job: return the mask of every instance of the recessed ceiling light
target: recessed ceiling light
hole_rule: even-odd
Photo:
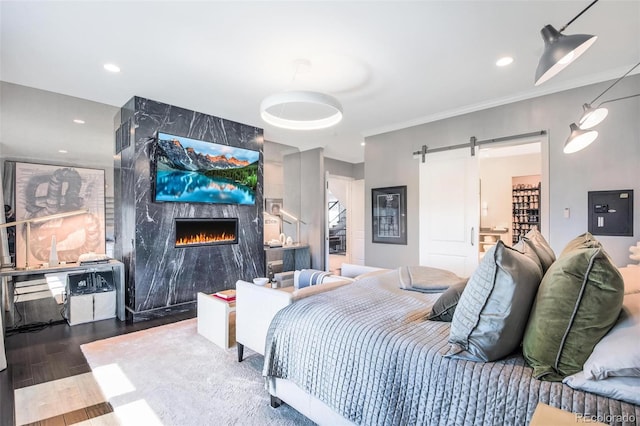
[[[362,143],[359,145],[364,146],[367,144],[365,142],[360,142]]]
[[[514,60],[513,57],[508,56],[500,58],[496,62],[496,66],[503,67],[512,64]]]
[[[116,65],[111,63],[106,63],[108,64],[104,64],[104,69],[110,72],[117,73],[121,71],[120,69],[121,68]]]
[[[64,154],[68,153],[68,151],[63,149],[61,149],[57,151],[60,152],[58,153]]]
[[[80,119],[74,119],[73,122],[77,124],[85,124],[85,121]]]

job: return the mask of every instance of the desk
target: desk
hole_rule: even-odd
[[[295,244],[279,247],[271,247],[265,246],[265,259],[266,265],[265,272],[265,276],[269,278],[269,266],[274,263],[282,262],[282,267],[279,271],[272,267],[272,272],[284,272],[311,268],[310,267],[310,258],[309,245],[303,244]]]
[[[53,267],[24,269],[4,268],[0,269],[0,277],[2,280],[2,288],[0,292],[2,296],[2,309],[0,309],[0,323],[2,326],[2,341],[0,345],[0,371],[6,366],[4,347],[4,328],[6,312],[13,312],[13,304],[14,282],[15,277],[22,277],[26,276],[65,272],[95,272],[112,270],[114,283],[116,288],[116,315],[120,321],[125,321],[124,292],[124,264],[115,260],[111,260],[106,263],[100,263],[89,265],[80,265],[76,263],[70,263]]]
[[[68,263],[64,265],[43,268],[23,269],[4,268],[0,269],[0,278],[2,278],[2,299],[5,311],[10,311],[13,306],[13,294],[14,284],[13,279],[16,277],[23,277],[33,275],[39,275],[64,272],[95,272],[112,270],[114,283],[116,287],[116,315],[120,321],[125,321],[124,296],[124,264],[115,260],[111,260],[106,263],[99,263],[88,265],[80,265],[76,263]]]

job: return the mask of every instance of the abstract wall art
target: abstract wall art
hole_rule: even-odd
[[[26,226],[18,227],[16,239],[16,267],[24,267],[27,259],[30,266],[46,263],[49,259],[52,242],[55,238],[56,247],[59,261],[76,262],[80,254],[91,252],[105,253],[105,179],[104,170],[26,163],[16,163],[15,180],[16,221],[81,210],[88,210],[84,214],[32,223],[30,231],[29,253],[26,253]]]

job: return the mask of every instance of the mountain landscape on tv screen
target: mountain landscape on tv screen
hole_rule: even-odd
[[[160,134],[157,141],[156,164],[156,201],[203,202],[215,203],[254,204],[258,177],[259,152],[206,142]]]
[[[242,168],[251,165],[247,160],[240,160],[234,157],[228,158],[224,155],[201,154],[191,147],[184,148],[178,139],[172,140],[159,140],[158,143],[162,151],[160,159],[164,163],[172,168],[177,170],[196,171],[206,171],[220,169]]]

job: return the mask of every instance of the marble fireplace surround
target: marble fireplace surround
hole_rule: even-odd
[[[198,292],[211,293],[233,287],[238,279],[250,280],[264,274],[263,225],[263,129],[135,96],[121,110],[115,120],[116,138],[116,153],[114,171],[115,217],[115,241],[114,256],[125,264],[126,278],[126,306],[128,319],[138,321],[194,309]],[[155,140],[154,135],[159,132],[196,139],[203,141],[259,151],[260,155],[255,205],[153,202],[151,165]],[[237,218],[237,243],[175,248],[175,219]]]

